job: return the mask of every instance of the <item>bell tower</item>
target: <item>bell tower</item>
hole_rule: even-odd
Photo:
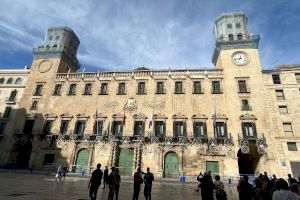
[[[215,47],[213,55],[212,60],[216,67],[221,67],[226,63],[222,62],[226,59],[223,55],[223,59],[221,54],[227,50],[233,50],[244,49],[243,52],[236,52],[236,55],[233,53],[231,59],[234,65],[246,65],[250,62],[250,58],[247,54],[247,49],[257,50],[260,38],[260,36],[249,33],[247,25],[248,19],[246,15],[242,13],[232,12],[234,13],[226,13],[219,16],[215,22],[214,34],[216,39]]]
[[[79,64],[78,60],[76,56],[80,41],[76,35],[73,30],[67,27],[52,27],[48,29],[48,30],[44,40],[43,44],[33,49],[33,59],[32,70],[33,72],[44,73],[50,72],[55,74],[57,73],[61,73],[74,72],[79,69]]]

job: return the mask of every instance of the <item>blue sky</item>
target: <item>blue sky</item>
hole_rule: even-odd
[[[0,13],[0,68],[22,68],[26,65],[30,67],[32,60],[32,49],[43,42],[47,28],[51,26],[69,26],[75,31],[81,41],[78,57],[82,67],[91,70],[126,69],[131,69],[138,66],[143,66],[156,69],[161,68],[212,67],[211,58],[214,46],[214,40],[213,27],[215,18],[223,12],[245,12],[249,18],[248,30],[253,33],[259,33],[261,37],[260,47],[261,61],[264,69],[273,67],[277,64],[300,64],[300,13],[300,0],[294,0],[166,0],[74,0],[70,1],[52,0],[1,0]]]

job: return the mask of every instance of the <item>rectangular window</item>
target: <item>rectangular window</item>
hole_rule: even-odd
[[[157,94],[164,94],[165,93],[164,86],[164,82],[157,82],[157,86],[156,91]]]
[[[299,83],[300,83],[300,73],[295,73],[296,82]]]
[[[293,136],[293,132],[292,125],[291,123],[283,123],[283,129],[286,136]]]
[[[85,84],[84,95],[91,95],[92,85],[91,83],[87,83]]]
[[[275,90],[276,95],[276,99],[279,100],[285,100],[284,94],[283,90]]]
[[[23,131],[23,133],[27,135],[31,135],[32,133],[33,128],[34,124],[35,121],[31,119],[27,119],[29,120],[26,120]]]
[[[67,132],[69,124],[69,120],[62,120],[61,123],[60,128],[60,132],[58,132],[62,135],[68,134],[67,133]]]
[[[276,84],[281,84],[280,75],[278,74],[273,74],[272,77],[273,83]]]
[[[11,111],[12,107],[6,107],[4,113],[3,114],[3,118],[9,118]]]
[[[122,83],[119,83],[118,89],[118,93],[116,94],[121,95],[125,95],[125,91],[126,87],[125,82],[120,82]]]
[[[175,121],[174,124],[174,128],[173,126],[174,130],[174,137],[181,137],[185,136],[186,131],[186,127],[185,122],[181,121]]]
[[[61,95],[61,91],[62,85],[60,84],[56,84],[54,90],[53,95]]]
[[[156,121],[154,122],[155,130],[155,136],[158,137],[164,137],[165,135],[165,122],[163,121]]]
[[[175,89],[174,93],[177,94],[182,94],[183,92],[183,83],[180,81],[176,81],[175,84]]]
[[[52,165],[54,162],[54,158],[55,154],[45,154],[44,159],[43,165]]]
[[[16,98],[17,92],[17,90],[13,90],[10,95],[8,100],[11,102],[14,102]]]
[[[39,84],[36,86],[36,88],[34,94],[34,96],[41,96],[42,94],[43,85]]]
[[[102,83],[100,89],[100,94],[105,95],[103,94],[108,94],[108,83]]]
[[[38,101],[36,100],[35,99],[32,103],[32,104],[30,109],[33,110],[37,110],[38,105]]]
[[[230,24],[227,24],[227,28],[230,29],[232,28],[232,24],[228,23]]]
[[[137,94],[146,94],[145,83],[146,82],[138,82],[138,86],[137,91],[138,89]]]
[[[297,151],[297,147],[296,142],[287,142],[287,146],[289,151]]]
[[[142,121],[135,121],[134,124],[134,136],[143,136],[144,134],[144,122]]]
[[[220,94],[221,92],[220,81],[212,81],[212,94]]]
[[[281,106],[279,106],[279,113],[282,114],[288,114],[288,110],[287,106],[283,105]]]
[[[68,95],[75,95],[76,93],[76,84],[71,84],[69,88],[69,92]]]
[[[94,131],[94,135],[102,135],[103,127],[103,121],[101,120],[97,120],[96,122],[95,120]]]
[[[76,122],[74,134],[80,135],[83,136],[84,134],[85,129],[86,121],[79,120]]]
[[[117,136],[122,136],[123,126],[122,121],[114,121],[112,125],[112,135]]]
[[[6,124],[7,123],[3,121],[1,122],[0,123],[0,135],[3,135],[4,133],[5,128]]]
[[[246,82],[246,80],[238,80],[239,93],[247,93],[248,92]]]
[[[207,135],[206,124],[205,122],[195,122],[193,123],[194,133],[194,137],[205,137]]]
[[[250,107],[248,99],[242,99],[242,108],[240,108],[244,111],[251,110],[251,107]]]
[[[51,129],[53,124],[53,120],[46,120],[46,121],[43,128],[43,134],[47,135],[51,134]]]
[[[247,122],[243,122],[242,125],[242,130],[244,138],[255,138],[257,135],[256,131],[256,127],[255,123]]]
[[[240,23],[236,23],[236,28],[241,28],[241,24]]]
[[[216,133],[218,138],[222,138],[227,137],[227,130],[226,123],[224,122],[216,122]]]
[[[201,89],[202,89],[201,86],[201,82],[199,81],[194,81],[193,84],[193,93],[195,94],[199,94],[203,93]]]

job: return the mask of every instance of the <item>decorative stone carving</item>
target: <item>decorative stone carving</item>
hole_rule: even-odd
[[[118,106],[119,104],[119,102],[117,101],[112,101],[104,103],[104,106],[107,108],[114,108]]]
[[[144,104],[145,107],[156,109],[160,109],[165,107],[165,102],[163,101],[145,101]]]
[[[266,149],[267,145],[265,140],[263,139],[257,139],[256,142],[257,150],[259,154],[266,154]]]
[[[72,117],[74,116],[69,113],[64,113],[59,116],[62,118],[74,118]]]
[[[175,119],[187,119],[187,118],[184,114],[180,113],[177,113],[173,115],[172,118]]]
[[[257,119],[255,115],[246,113],[247,114],[244,114],[240,116],[240,120],[248,120],[252,121],[257,120]]]
[[[78,118],[89,118],[89,116],[85,113],[79,113],[75,116]]]
[[[199,119],[204,120],[208,119],[208,117],[206,115],[202,114],[196,114],[192,116],[192,119],[195,120]]]
[[[53,119],[57,118],[57,115],[54,113],[47,113],[44,115],[46,119]]]
[[[216,119],[219,119],[228,120],[228,117],[224,114],[216,113],[216,114]],[[212,119],[214,119],[215,117],[214,115],[212,115]]]
[[[244,154],[250,154],[249,141],[246,139],[241,139],[240,141],[241,153]]]
[[[132,112],[136,110],[137,110],[138,106],[136,100],[133,98],[129,98],[125,104],[123,108],[124,111]]]

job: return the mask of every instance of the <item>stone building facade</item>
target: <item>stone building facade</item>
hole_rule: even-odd
[[[34,58],[22,97],[15,112],[20,112],[10,120],[15,123],[6,126],[8,141],[2,139],[1,144],[5,142],[11,146],[1,153],[1,164],[14,163],[20,167],[32,167],[36,169],[43,169],[65,163],[72,167],[73,171],[87,170],[99,163],[109,166],[118,166],[122,175],[131,175],[137,167],[150,167],[156,177],[171,177],[176,178],[182,175],[192,177],[201,172],[209,170],[223,176],[236,176],[243,173],[250,174],[265,171],[282,175],[288,172],[298,173],[295,167],[300,163],[299,153],[290,151],[291,144],[299,148],[299,97],[299,80],[292,77],[299,77],[300,68],[298,66],[277,68],[273,70],[262,70],[258,48],[260,36],[249,33],[247,29],[247,17],[241,13],[230,13],[219,16],[215,24],[216,45],[212,60],[216,68],[204,68],[173,70],[150,70],[145,67],[127,71],[78,72],[79,64],[76,56],[79,40],[75,33],[68,27],[55,27],[49,29],[44,43],[33,50]],[[278,103],[275,97],[280,93],[276,90],[284,90],[286,98]],[[279,114],[278,106],[288,105],[288,114]],[[282,80],[281,84],[273,84],[274,75],[279,75]]]

